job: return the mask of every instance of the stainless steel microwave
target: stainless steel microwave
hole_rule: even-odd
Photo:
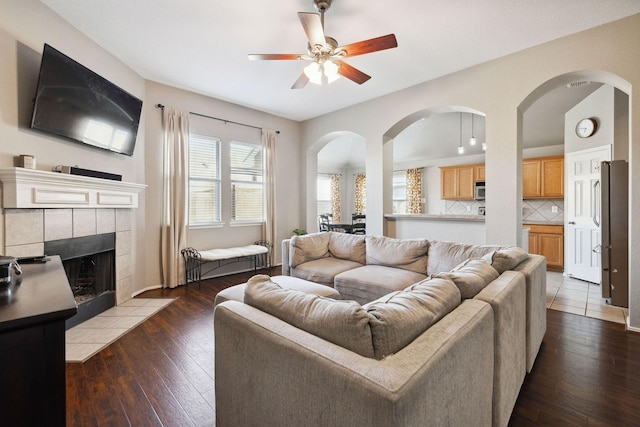
[[[475,182],[474,191],[474,199],[477,200],[485,200],[485,182],[483,181],[477,181],[479,182]]]

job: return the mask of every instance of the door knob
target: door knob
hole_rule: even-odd
[[[573,221],[569,221],[568,224],[570,225],[574,225],[577,223]]]

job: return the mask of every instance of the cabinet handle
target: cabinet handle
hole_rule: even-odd
[[[598,189],[600,185],[600,180],[597,180],[593,185],[592,197],[593,215],[593,220],[594,224],[598,227],[600,226],[599,217],[599,212],[597,212],[598,206],[597,199],[599,194]]]
[[[574,221],[569,221],[568,224],[570,225],[574,225],[577,223]]]

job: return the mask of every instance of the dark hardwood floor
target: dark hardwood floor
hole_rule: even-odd
[[[215,425],[213,341],[213,304],[215,296],[221,289],[247,280],[253,273],[244,273],[205,281],[199,291],[196,285],[170,290],[147,291],[139,297],[177,297],[177,300],[83,364],[67,364],[67,426],[211,426]],[[509,426],[640,426],[640,334],[625,331],[622,325],[561,312],[548,310],[547,334],[533,370],[526,378]],[[275,268],[271,274],[279,274],[279,268]]]

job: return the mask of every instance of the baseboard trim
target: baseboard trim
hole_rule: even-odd
[[[147,287],[141,290],[139,290],[135,292],[132,294],[132,298],[136,297],[136,296],[141,294],[145,292],[151,290],[160,289],[163,287],[160,285],[156,285],[158,286],[153,286]]]

